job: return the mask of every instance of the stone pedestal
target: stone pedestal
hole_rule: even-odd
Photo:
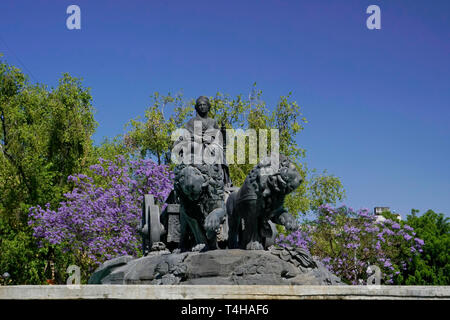
[[[277,249],[272,247],[271,250],[251,250],[229,249],[198,252],[171,253],[167,251],[161,251],[151,252],[148,256],[137,259],[130,257],[120,257],[109,261],[99,267],[89,280],[89,284],[124,284],[187,285],[193,284],[198,285],[335,285],[342,284],[339,278],[330,273],[322,264],[313,258],[306,252],[300,249]]]

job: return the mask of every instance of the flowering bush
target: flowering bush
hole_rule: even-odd
[[[299,247],[308,251],[309,251],[309,247],[313,242],[312,238],[311,240],[309,229],[308,231],[305,225],[301,227],[303,228],[298,230],[287,235],[281,234],[277,237],[276,242],[276,244],[282,247]]]
[[[91,166],[89,175],[79,174],[67,177],[75,184],[73,191],[65,194],[66,201],[60,203],[60,207],[56,211],[51,209],[48,203],[44,209],[39,206],[30,208],[29,223],[33,228],[34,236],[40,239],[42,245],[44,241],[49,244],[59,246],[66,252],[70,252],[75,255],[77,264],[87,273],[91,272],[96,267],[104,261],[120,255],[138,255],[140,244],[137,228],[141,213],[143,194],[153,194],[156,200],[162,203],[171,191],[173,177],[167,166],[157,165],[151,160],[126,161],[123,157],[119,156],[113,161],[108,161],[100,158],[99,163]]]
[[[385,284],[392,284],[416,254],[422,252],[423,240],[416,237],[413,228],[403,223],[389,219],[382,221],[377,221],[375,216],[370,214],[366,208],[356,212],[352,209],[345,206],[338,208],[333,208],[327,205],[319,206],[316,220],[303,224],[300,229],[286,236],[282,234],[277,240],[277,244],[281,246],[298,246],[308,249],[312,255],[319,257],[327,268],[332,272],[348,283],[355,284],[364,284],[367,280],[367,268],[371,265],[376,265],[382,270],[382,277]]]

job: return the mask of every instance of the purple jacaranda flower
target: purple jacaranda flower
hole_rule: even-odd
[[[420,246],[423,246],[424,245],[424,241],[423,240],[418,238],[414,238],[415,242]]]
[[[393,223],[391,227],[392,227],[392,229],[396,230],[400,229],[401,225],[400,227],[400,224],[396,223]]]
[[[98,163],[90,167],[90,174],[69,175],[68,180],[74,183],[73,191],[64,194],[66,201],[60,203],[60,207],[56,210],[51,210],[48,203],[43,209],[39,206],[30,208],[29,223],[33,228],[34,236],[53,245],[62,246],[62,250],[66,252],[70,251],[81,256],[88,257],[96,266],[107,259],[123,254],[137,255],[140,248],[140,238],[136,231],[140,218],[143,195],[147,193],[153,194],[155,198],[159,203],[163,202],[171,190],[173,175],[166,166],[159,166],[150,160],[127,161],[122,157],[118,157],[113,161],[99,159]]]
[[[408,234],[404,234],[403,237],[406,241],[408,241],[412,239],[412,238],[413,237]]]
[[[406,224],[402,227],[406,230],[411,231],[415,230],[413,228]]]
[[[329,270],[349,283],[354,282],[366,276],[366,267],[375,264],[381,267],[387,283],[392,283],[396,266],[406,268],[411,254],[415,254],[420,251],[421,242],[415,240],[413,245],[408,242],[408,248],[413,247],[417,251],[406,254],[400,251],[405,242],[410,241],[412,231],[402,227],[398,222],[387,219],[387,222],[377,222],[375,217],[366,210],[355,211],[345,207],[333,208],[328,204],[320,207],[317,213],[317,218],[301,228],[303,233],[299,237],[299,233],[288,236],[280,236],[277,242],[282,246],[294,247],[298,246],[305,247],[313,254],[320,258]]]

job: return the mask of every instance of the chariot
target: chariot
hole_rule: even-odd
[[[152,250],[152,246],[156,243],[160,242],[164,243],[167,248],[171,250],[178,248],[180,240],[180,204],[174,191],[172,190],[165,202],[161,207],[156,203],[153,195],[148,194],[144,195],[141,222],[139,229],[142,239],[142,248],[144,256],[148,254]],[[227,218],[222,224],[217,237],[219,248],[225,248],[228,235]],[[237,191],[239,187],[225,187],[224,198],[224,204],[232,192]]]

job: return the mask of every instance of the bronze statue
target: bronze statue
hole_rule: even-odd
[[[271,168],[271,158],[267,157],[252,169],[239,190],[231,194],[226,203],[229,230],[228,237],[228,247],[231,249],[236,248],[258,250],[264,249],[265,239],[272,237],[272,231],[269,225],[268,221],[285,226],[289,230],[294,230],[298,229],[298,224],[294,217],[283,207],[285,197],[299,186],[302,181],[301,176],[292,162],[285,155],[280,155],[279,169],[275,171]]]
[[[298,226],[297,221],[283,206],[286,195],[295,190],[302,182],[301,176],[292,162],[286,156],[276,154],[263,159],[250,171],[241,188],[231,187],[226,178],[226,163],[177,163],[174,169],[175,178],[173,191],[166,200],[166,205],[161,215],[152,195],[144,195],[142,219],[139,229],[143,238],[143,252],[145,257],[134,259],[130,256],[122,256],[108,261],[98,268],[89,280],[89,284],[163,284],[167,285],[180,284],[293,284],[326,285],[343,283],[339,279],[328,271],[320,261],[314,259],[307,250],[300,248],[270,246],[276,234],[275,224],[283,225],[287,230],[296,230]],[[208,98],[200,97],[196,102],[196,116],[188,121],[185,127],[187,134],[176,143],[188,144],[189,148],[180,149],[189,153],[190,146],[197,143],[204,147],[211,143],[211,139],[204,137],[208,130],[218,131],[218,126],[215,120],[208,117],[210,105]],[[248,249],[246,250],[218,250],[200,253],[187,251],[203,251],[227,247],[231,249]]]
[[[285,226],[289,230],[294,230],[298,228],[296,220],[283,206],[285,196],[297,188],[302,181],[299,173],[294,165],[287,157],[280,155],[278,162],[271,161],[272,157],[266,157],[251,170],[240,189],[233,188],[228,173],[226,162],[211,163],[202,158],[200,163],[194,161],[186,163],[178,163],[174,169],[175,178],[174,185],[174,190],[166,201],[179,204],[179,247],[183,252],[193,249],[210,250],[218,248],[217,237],[221,228],[220,239],[223,242],[227,241],[228,248],[255,249],[263,249],[267,245],[266,240],[274,237],[274,223]],[[220,135],[218,123],[207,115],[211,106],[208,97],[201,96],[196,101],[196,116],[189,120],[184,127],[189,133],[174,143],[188,143],[189,148],[181,149],[185,152],[197,148],[205,148],[211,143],[211,139],[204,138],[209,129],[210,133]],[[163,212],[161,216],[165,230],[174,230],[168,226],[167,212]],[[219,146],[216,151],[223,152],[225,146]]]
[[[223,169],[223,163],[208,163],[202,158],[200,163],[193,162],[186,164],[182,163],[177,165],[174,170],[175,176],[174,189],[180,204],[180,247],[183,252],[199,245],[203,245],[203,250],[213,249],[217,248],[217,233],[220,226],[224,221],[226,214],[224,202],[224,187],[227,182],[227,171]],[[217,135],[221,134],[217,122],[208,116],[211,105],[207,97],[201,96],[196,101],[196,116],[191,119],[186,123],[185,128],[191,135],[192,150],[200,142],[202,151],[211,141],[205,138],[205,134],[209,129],[209,133]],[[197,132],[196,127],[200,122],[201,126],[201,132]],[[223,150],[221,145],[218,149]]]

